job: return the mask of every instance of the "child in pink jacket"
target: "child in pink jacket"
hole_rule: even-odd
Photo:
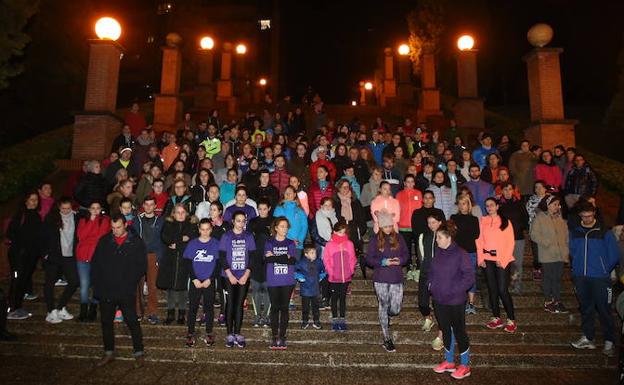
[[[347,289],[355,270],[357,259],[353,243],[348,239],[347,232],[347,224],[343,221],[338,221],[333,228],[334,231],[330,240],[326,245],[323,251],[322,257],[326,272],[327,272],[331,295],[332,326],[332,330],[337,331],[346,331],[347,327],[345,319]]]

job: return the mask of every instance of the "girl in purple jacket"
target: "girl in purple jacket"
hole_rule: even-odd
[[[469,340],[465,328],[465,311],[466,293],[474,284],[475,269],[468,253],[457,245],[453,239],[457,232],[457,228],[453,221],[447,221],[440,226],[436,235],[437,246],[428,277],[428,285],[434,304],[434,309],[438,324],[443,335],[446,360],[433,369],[437,373],[452,372],[451,376],[456,379],[461,379],[470,376],[469,357]],[[454,361],[454,353],[455,339],[459,345],[461,364],[456,368]]]

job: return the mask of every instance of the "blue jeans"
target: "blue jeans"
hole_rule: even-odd
[[[89,290],[91,286],[91,275],[90,277],[91,266],[89,262],[83,262],[77,261],[77,269],[80,282],[80,303],[82,304],[97,303],[97,301],[89,298]]]

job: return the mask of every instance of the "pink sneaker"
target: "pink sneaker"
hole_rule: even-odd
[[[501,328],[505,326],[501,318],[493,317],[485,326],[490,329],[496,329]]]
[[[517,329],[517,325],[515,321],[511,320],[507,320],[507,322],[503,330],[506,332],[511,333],[515,333]]]
[[[441,363],[435,367],[433,369],[434,372],[439,374],[447,372],[454,372],[455,370],[455,363],[449,362],[445,360]]]
[[[451,375],[454,379],[458,379],[459,380],[470,376],[471,374],[471,370],[469,366],[460,365],[457,368]]]

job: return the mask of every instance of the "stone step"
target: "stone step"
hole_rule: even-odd
[[[475,345],[494,344],[507,344],[554,345],[569,346],[570,341],[579,338],[579,329],[575,326],[523,326],[522,330],[514,334],[494,332],[485,328],[481,325],[472,325],[467,327],[471,343]],[[377,342],[381,337],[381,329],[370,325],[352,324],[350,330],[346,333],[338,333],[331,331],[326,324],[322,330],[307,329],[303,331],[298,324],[291,323],[288,333],[289,339],[294,342],[311,344],[320,343],[346,343],[365,344]],[[99,336],[101,332],[100,323],[79,323],[72,321],[67,321],[52,326],[36,316],[35,320],[24,322],[15,322],[11,324],[11,331],[21,336],[37,335],[42,336],[72,336],[78,340],[83,337]],[[416,325],[393,325],[392,330],[394,342],[398,344],[405,344],[428,345],[436,335],[436,331],[424,332]],[[152,325],[142,322],[143,335],[147,339],[165,339],[172,340],[179,339],[186,335],[186,326],[176,325]],[[271,336],[271,328],[255,328],[244,325],[244,335],[249,339],[268,341]],[[125,324],[118,324],[116,328],[117,335],[128,337],[129,333]],[[216,336],[223,337],[226,329],[215,324],[213,332]],[[196,331],[200,336],[205,330],[205,326],[197,324]]]
[[[268,365],[352,367],[363,366],[390,369],[408,368],[414,364],[432,366],[440,361],[442,353],[434,351],[428,347],[416,345],[398,345],[396,353],[390,354],[386,353],[378,342],[369,344],[336,343],[329,346],[325,343],[312,344],[289,341],[289,350],[285,352],[270,351],[266,340],[249,340],[248,345],[245,349],[224,347],[223,339],[217,339],[216,345],[208,349],[200,344],[190,349],[183,346],[183,340],[176,341],[157,339],[145,339],[147,360],[187,362],[243,364],[252,362],[257,365]],[[598,351],[579,351],[567,346],[537,346],[507,344],[509,345],[476,345],[471,348],[471,364],[476,367],[534,367],[553,366],[569,368],[581,368],[609,367],[615,364],[615,359],[609,360]],[[3,344],[0,348],[1,354],[15,354],[32,356],[95,357],[102,355],[101,337],[97,336],[83,337],[78,341],[72,336],[44,336],[31,335],[23,337],[20,341]],[[132,349],[130,338],[116,338],[116,351],[123,356],[130,356]]]

